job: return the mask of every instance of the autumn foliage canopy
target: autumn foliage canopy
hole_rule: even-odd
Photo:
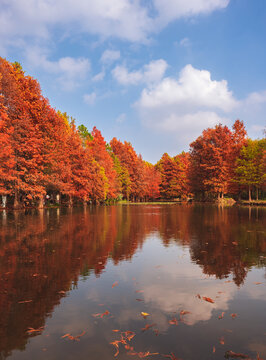
[[[249,191],[250,198],[253,190],[262,195],[265,189],[266,147],[265,140],[248,140],[243,122],[237,120],[231,130],[226,126],[221,125],[205,130],[190,146],[190,152],[171,157],[165,152],[156,165],[144,161],[129,142],[122,142],[114,137],[108,145],[99,130],[95,126],[90,133],[84,125],[77,127],[74,120],[65,113],[55,110],[43,96],[38,82],[30,76],[26,76],[18,63],[11,63],[0,57],[0,195],[8,199],[8,203],[15,207],[31,205],[42,207],[47,198],[66,202],[71,205],[75,202],[88,202],[97,203],[105,201],[126,199],[133,201],[148,201],[158,199],[168,199],[196,197],[207,198],[220,198],[226,195],[235,196]]]

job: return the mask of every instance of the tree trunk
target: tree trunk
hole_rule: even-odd
[[[249,202],[253,201],[252,200],[251,195],[251,188],[249,184]]]
[[[7,198],[7,196],[6,195],[2,195],[2,207],[5,208],[6,208]]]
[[[39,197],[38,205],[38,209],[43,209],[44,205],[44,199],[42,196],[40,199]]]
[[[13,204],[14,209],[18,209],[20,208],[19,197],[18,191],[19,190],[15,189],[14,200],[14,206]]]
[[[73,202],[72,195],[69,195],[69,198],[68,207],[73,207]]]

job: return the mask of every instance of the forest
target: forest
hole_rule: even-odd
[[[137,154],[131,143],[113,138],[108,144],[96,126],[90,131],[83,125],[77,126],[74,119],[63,112],[53,109],[48,100],[43,96],[38,81],[25,74],[19,62],[11,63],[0,57],[0,207],[17,209],[32,206],[41,208],[46,205],[64,204],[70,206],[74,204],[93,204],[108,203],[124,200],[136,202],[171,200],[180,200],[221,201],[225,198],[256,200],[265,198],[266,186],[266,138],[254,140],[248,138],[243,121],[236,120],[231,129],[221,124],[203,131],[201,135],[190,144],[190,150],[172,157],[165,152],[159,161],[154,165],[142,159],[142,156]]]

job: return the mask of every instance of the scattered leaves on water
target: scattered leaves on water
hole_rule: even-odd
[[[223,345],[225,344],[224,336],[223,338],[222,336],[219,340],[220,344]]]
[[[36,333],[40,332],[44,330],[44,329],[43,325],[42,327],[35,329],[31,327],[28,328],[27,333],[29,334]]]
[[[147,319],[145,318],[151,314],[145,312],[141,312],[141,316],[142,314],[143,318]]]
[[[230,359],[228,358],[239,359],[249,359],[249,356],[246,355],[241,353],[236,353],[230,350],[228,351],[226,351],[225,356],[225,358]]]
[[[232,313],[230,316],[233,318],[237,317],[238,315],[236,313]]]
[[[96,317],[97,318],[103,318],[103,317],[108,315],[111,313],[107,310],[103,313],[92,314],[92,316]]]
[[[201,298],[207,302],[214,303],[214,300],[211,298],[207,297],[203,297]]]
[[[185,310],[181,310],[180,312],[180,316],[181,315],[191,314],[191,312]]]
[[[174,325],[178,325],[178,320],[175,318],[174,318],[170,320],[169,323],[169,324]]]
[[[218,319],[223,319],[225,312],[222,312],[221,315],[218,316]]]
[[[156,324],[154,322],[153,324],[149,324],[145,325],[145,327],[141,329],[142,331],[143,332],[144,332],[151,328],[152,326],[153,328]]]
[[[171,359],[172,360],[180,360],[182,359],[178,359],[172,352],[170,355],[162,355],[163,357],[167,357]]]
[[[69,340],[76,341],[80,341],[80,337],[81,337],[87,332],[83,331],[81,334],[74,336],[72,336],[72,335],[68,333],[60,337],[63,338],[68,338]]]

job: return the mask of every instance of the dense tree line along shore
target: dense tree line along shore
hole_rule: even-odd
[[[152,201],[158,199],[188,199],[193,198],[201,200],[223,199],[224,195],[238,199],[242,197],[249,199],[253,197],[264,199],[266,187],[266,139],[254,140],[249,139],[242,121],[236,120],[231,131],[227,126],[218,125],[214,128],[207,128],[190,146],[190,152],[171,157],[165,152],[156,165],[144,161],[129,142],[122,142],[114,138],[107,145],[100,131],[95,126],[91,133],[82,125],[77,127],[74,120],[66,114],[52,108],[47,99],[43,97],[39,83],[30,76],[26,76],[19,63],[11,63],[0,57],[0,207],[20,208],[28,206],[44,207],[45,203],[64,203],[71,206],[75,203],[99,203],[125,199],[131,201]]]

